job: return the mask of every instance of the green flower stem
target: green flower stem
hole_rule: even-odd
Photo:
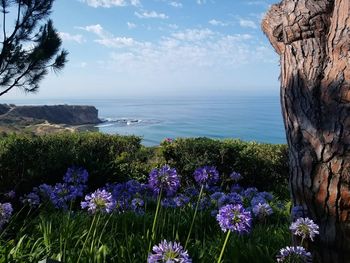
[[[87,235],[83,244],[83,246],[79,254],[79,256],[77,262],[78,263],[80,262],[80,259],[84,249],[87,241],[91,232],[92,229],[95,223],[96,215],[95,213],[93,219],[93,220],[88,231]]]
[[[155,232],[156,225],[159,212],[160,208],[161,199],[162,195],[162,190],[161,188],[158,196],[158,197],[156,210],[152,226],[151,239],[150,239],[148,251],[150,251],[152,246],[152,244],[154,241],[156,233]]]
[[[219,257],[217,263],[221,263],[222,257],[223,256],[228,240],[231,232],[230,229],[227,233],[223,246],[221,250],[220,256]]]
[[[189,232],[187,236],[187,237],[184,248],[186,250],[190,237],[193,227],[197,213],[199,205],[203,191],[204,187],[204,185],[202,185],[200,191],[198,199],[196,205],[194,215],[192,219],[192,220]]]

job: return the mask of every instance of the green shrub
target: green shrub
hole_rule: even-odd
[[[86,168],[90,175],[89,184],[95,188],[103,185],[107,182],[123,181],[131,178],[145,182],[151,169],[166,163],[176,168],[183,178],[183,184],[193,184],[192,175],[195,169],[201,166],[208,165],[216,166],[221,174],[227,177],[233,171],[240,172],[244,178],[242,182],[243,186],[254,186],[261,190],[273,191],[283,197],[288,197],[287,184],[288,178],[287,149],[285,145],[262,144],[253,142],[243,142],[239,140],[217,140],[201,138],[177,139],[171,143],[163,142],[160,147],[146,147],[141,145],[141,138],[134,136],[126,136],[108,135],[100,133],[66,133],[41,136],[19,135],[11,135],[0,138],[0,193],[14,188],[22,194],[29,191],[35,186],[43,183],[52,184],[60,181],[67,168],[74,165]]]
[[[44,183],[51,184],[60,181],[68,167],[73,166],[80,166],[86,168],[90,175],[89,184],[95,187],[102,185],[110,181],[120,181],[131,176],[132,168],[133,164],[127,165],[129,160],[136,160],[141,148],[140,138],[133,136],[113,136],[100,133],[76,133],[70,134],[64,133],[41,136],[15,135],[6,136],[0,139],[0,192],[9,190],[13,188],[20,192],[25,192],[30,191],[32,187]]]
[[[210,165],[216,166],[220,173],[228,177],[233,170],[243,175],[242,185],[246,186],[255,186],[260,190],[273,191],[277,193],[282,197],[288,197],[287,187],[288,183],[288,168],[287,147],[284,145],[264,144],[253,142],[245,142],[238,140],[215,140],[207,138],[190,138],[188,139],[177,139],[171,143],[165,142],[161,144],[161,151],[165,161],[178,170],[188,184],[191,184],[193,171],[199,166]]]

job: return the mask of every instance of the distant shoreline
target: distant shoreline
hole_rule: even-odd
[[[26,105],[17,106],[13,104],[0,104],[0,132],[7,133],[15,132],[16,133],[33,133],[38,135],[42,134],[62,132],[72,132],[93,130],[97,131],[99,130],[94,126],[104,122],[98,118],[98,111],[94,106],[84,105],[52,105],[24,106]]]

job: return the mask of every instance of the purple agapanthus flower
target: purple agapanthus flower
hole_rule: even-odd
[[[24,204],[26,204],[33,208],[39,206],[40,202],[40,198],[38,194],[34,192],[32,192],[30,193],[26,195],[25,194],[23,198],[21,198],[21,202]]]
[[[294,235],[302,237],[304,239],[309,238],[313,241],[314,241],[314,237],[318,234],[319,234],[319,226],[313,222],[314,221],[308,218],[298,218],[296,221],[291,224],[290,229]]]
[[[68,168],[63,178],[63,181],[68,184],[86,184],[88,180],[89,175],[87,171],[87,170],[84,169],[80,167],[70,167],[72,168]]]
[[[186,205],[190,202],[190,198],[183,194],[178,194],[177,196],[173,198],[174,201],[177,207],[182,207]]]
[[[131,207],[134,212],[138,214],[142,214],[144,213],[143,209],[144,205],[144,201],[140,198],[134,198],[131,202]]]
[[[153,169],[150,174],[149,177],[149,186],[153,191],[157,195],[162,191],[166,192],[167,196],[173,196],[177,191],[180,186],[180,179],[176,171],[176,169],[171,168],[167,165],[164,165],[164,166],[158,169]]]
[[[0,230],[4,224],[8,222],[9,222],[10,219],[13,211],[12,205],[9,203],[0,203]]]
[[[168,197],[170,198],[163,198],[161,202],[162,207],[169,208],[175,208],[177,207],[176,203],[173,198],[172,198]]]
[[[253,207],[259,204],[263,204],[267,203],[267,200],[265,199],[261,196],[257,195],[258,196],[253,197],[250,202],[251,206]]]
[[[206,185],[208,186],[216,184],[219,180],[219,173],[215,167],[211,166],[203,166],[205,167],[201,167],[195,170],[194,174],[194,178],[196,182],[200,185]]]
[[[239,181],[243,178],[241,174],[237,172],[232,172],[230,175],[230,179],[234,181],[234,182],[238,182]]]
[[[83,197],[83,191],[84,187],[80,185],[69,185],[65,183],[57,183],[56,185],[52,187],[52,190],[49,197],[51,202],[56,208],[63,209],[67,209],[68,207],[68,203],[74,200],[79,197]]]
[[[226,195],[223,195],[220,199],[219,197],[218,203],[218,207],[221,207],[228,204],[242,204],[242,198],[239,194],[235,193],[230,193]]]
[[[234,184],[233,186],[232,184],[230,191],[233,192],[240,193],[242,191],[242,187],[238,184]]]
[[[233,232],[237,232],[239,234],[249,233],[251,226],[252,219],[251,214],[250,212],[245,210],[243,206],[241,204],[233,205],[229,205],[223,206],[219,211],[219,212],[216,218],[223,232],[225,232],[228,230]]]
[[[115,201],[114,201],[111,193],[103,189],[103,190],[98,189],[94,192],[90,194],[85,196],[85,201],[82,201],[81,204],[82,209],[87,209],[91,213],[98,213],[96,212],[108,213],[112,212],[115,206]]]
[[[254,215],[259,218],[262,219],[266,218],[267,217],[273,213],[273,211],[270,205],[266,203],[258,203],[258,204],[254,206],[252,210]]]
[[[286,248],[281,249],[279,254],[277,257],[277,262],[286,263],[292,263],[296,262],[305,263],[310,263],[312,262],[312,258],[311,253],[306,251],[304,247],[299,246],[295,246],[291,247],[287,246]]]
[[[189,253],[185,250],[183,248],[179,243],[163,240],[160,244],[153,246],[152,252],[148,257],[147,262],[150,263],[192,263],[192,261],[188,254]]]
[[[254,187],[250,187],[243,191],[242,196],[248,199],[249,199],[253,198],[257,193],[258,195],[258,189]]]

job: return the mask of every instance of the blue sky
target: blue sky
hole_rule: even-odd
[[[5,98],[58,98],[65,97],[88,98],[115,98],[127,96],[184,95],[203,95],[237,93],[249,94],[254,93],[278,93],[278,83],[279,67],[278,58],[260,28],[260,22],[263,15],[274,1],[268,0],[56,0],[51,17],[63,40],[63,47],[69,51],[69,63],[59,75],[52,73],[42,82],[39,93],[32,95],[25,95],[20,92],[13,92]]]

